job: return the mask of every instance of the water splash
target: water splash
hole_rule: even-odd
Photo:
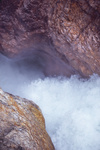
[[[0,85],[3,89],[4,90],[13,94],[32,100],[38,104],[42,110],[44,116],[46,121],[46,127],[48,132],[51,137],[56,149],[57,150],[100,150],[100,78],[96,75],[92,76],[89,80],[84,80],[80,79],[76,76],[72,76],[70,79],[65,77],[45,78],[40,79],[40,77],[36,78],[30,78],[30,75],[35,76],[36,72],[36,71],[32,73],[30,68],[29,71],[26,71],[26,67],[24,66],[25,68],[22,67],[21,72],[18,66],[15,67],[14,63],[13,63],[8,59],[2,58],[4,59],[0,59]],[[40,70],[40,74],[44,76],[41,71]],[[37,70],[37,74],[39,74],[39,70],[38,72]]]

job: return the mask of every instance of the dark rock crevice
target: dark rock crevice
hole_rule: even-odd
[[[72,68],[83,75],[88,77],[94,73],[100,74],[100,68],[99,70],[100,62],[100,53],[99,55],[100,47],[100,0],[93,1],[95,0],[78,0],[80,1],[75,0],[71,1],[71,0],[43,0],[34,0],[30,1],[26,0],[17,1],[17,0],[11,1],[6,0],[1,2],[0,9],[0,48],[1,52],[7,55],[12,56],[16,55],[24,50],[30,51],[30,47],[34,47],[36,50],[41,44],[43,48],[43,43],[40,37],[44,38],[44,44],[46,44],[46,38],[53,43],[52,46],[54,46],[52,54],[51,49],[48,45],[47,50],[40,49],[42,51],[46,51],[54,57],[62,61],[62,57],[67,60]],[[55,56],[55,51],[60,54],[56,55]],[[63,62],[68,66],[67,61]],[[65,69],[66,71],[66,66]]]

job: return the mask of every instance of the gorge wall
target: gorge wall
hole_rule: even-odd
[[[47,65],[47,68],[62,68],[64,69],[56,69],[47,70],[45,74],[60,74],[61,71],[65,75],[69,76],[72,74],[79,74],[82,76],[87,77],[92,74],[96,73],[100,75],[100,20],[100,1],[98,0],[57,0],[25,0],[18,1],[16,0],[4,0],[6,1],[1,0],[0,3],[0,51],[5,55],[12,57],[18,54],[23,51],[27,51],[34,50],[38,52],[37,56],[43,54],[43,59],[47,57],[46,61]],[[57,64],[53,67],[52,62],[53,60],[55,64]]]
[[[21,66],[23,63],[25,67],[36,64],[43,72],[43,75],[47,76],[60,75],[64,75],[68,77],[74,74],[78,74],[83,77],[88,77],[94,73],[100,75],[100,0],[1,0],[0,3],[0,63],[2,58],[2,54],[10,58],[8,62],[14,62],[14,65]],[[22,150],[27,149],[31,150],[36,149],[41,150],[54,150],[54,147],[45,129],[45,124],[44,119],[40,110],[38,106],[30,101],[21,98],[4,92],[0,88],[0,150],[8,149],[12,150],[15,149]]]

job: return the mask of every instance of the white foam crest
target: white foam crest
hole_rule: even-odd
[[[100,78],[98,77],[94,77],[94,76],[88,81],[84,81],[80,80],[76,77],[73,76],[71,79],[47,78],[43,80],[39,79],[40,80],[33,81],[29,84],[25,84],[25,85],[20,87],[19,91],[19,95],[21,96],[32,100],[38,104],[42,110],[44,116],[46,121],[46,127],[48,132],[51,137],[54,144],[56,148],[56,150],[81,150],[99,150],[100,148]]]
[[[25,74],[21,74],[18,70],[14,69],[10,64],[4,64],[3,62],[2,66],[0,63],[0,84],[4,90],[13,94],[32,100],[37,104],[38,104],[42,111],[45,118],[47,130],[55,146],[56,150],[100,150],[100,77],[99,77],[95,75],[91,77],[88,81],[79,79],[78,78],[77,76],[73,76],[70,78],[71,79],[58,77],[59,78],[45,78],[44,80],[40,79],[34,80],[28,80],[28,75],[26,78]]]

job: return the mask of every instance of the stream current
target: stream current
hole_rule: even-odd
[[[35,102],[41,109],[45,119],[46,125],[46,129],[50,136],[52,140],[56,150],[100,150],[100,78],[96,75],[91,76],[89,80],[84,79],[80,79],[79,77],[74,75],[69,78],[64,77],[60,76],[56,77],[45,77],[41,65],[34,61],[22,59],[18,60],[12,60],[0,55],[0,85],[3,90],[12,94],[20,96],[26,98]]]

